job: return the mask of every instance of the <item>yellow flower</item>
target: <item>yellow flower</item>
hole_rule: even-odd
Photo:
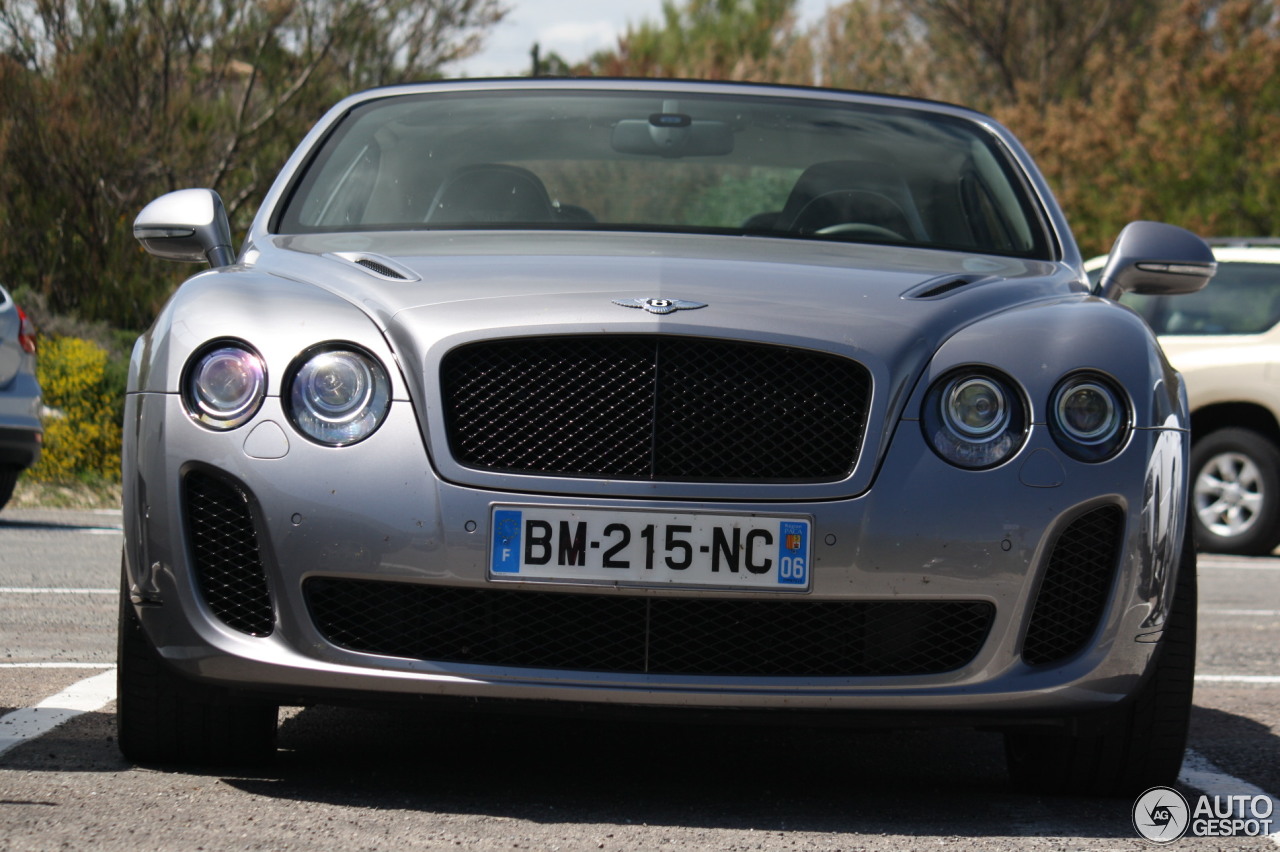
[[[91,341],[69,337],[55,337],[42,340],[37,369],[46,407],[55,413],[45,420],[44,447],[40,461],[27,474],[34,479],[48,481],[64,480],[87,474],[113,480],[119,477],[121,430],[116,420],[117,407],[106,378],[108,352]]]

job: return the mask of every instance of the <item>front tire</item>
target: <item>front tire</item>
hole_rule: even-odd
[[[1171,786],[1178,778],[1186,746],[1194,683],[1197,606],[1196,555],[1193,540],[1188,530],[1181,554],[1174,599],[1152,671],[1138,691],[1103,727],[1061,731],[1010,730],[1005,735],[1007,765],[1014,784],[1040,793],[1103,796],[1136,796],[1153,786]]]
[[[1208,552],[1248,555],[1266,555],[1280,545],[1280,452],[1271,441],[1257,432],[1241,428],[1225,428],[1210,433],[1197,441],[1191,450],[1192,494],[1194,532],[1201,549]]]
[[[21,471],[19,468],[10,466],[0,466],[0,509],[3,509],[11,497],[14,490]]]
[[[278,706],[239,699],[222,689],[184,679],[163,659],[147,637],[128,597],[127,581],[122,586],[119,621],[117,678],[118,682],[117,709],[118,745],[125,759],[137,763],[201,765],[240,765],[260,763],[274,754]]]

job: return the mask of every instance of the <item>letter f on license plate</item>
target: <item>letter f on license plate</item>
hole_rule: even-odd
[[[492,537],[490,549],[490,578],[496,580],[568,582],[601,585],[663,585],[808,591],[809,582],[811,518],[731,514],[683,513],[543,507],[494,506],[492,513]]]

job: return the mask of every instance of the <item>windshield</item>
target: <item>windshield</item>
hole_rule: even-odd
[[[759,235],[900,244],[1027,257],[1046,257],[1048,242],[1018,172],[996,138],[975,122],[911,108],[753,96],[529,90],[401,95],[357,105],[330,134],[300,176],[274,226],[278,233],[307,233],[359,230],[498,229],[650,230]]]

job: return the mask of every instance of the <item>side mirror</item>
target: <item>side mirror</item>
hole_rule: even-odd
[[[1204,241],[1187,230],[1167,224],[1139,220],[1126,226],[1115,241],[1095,291],[1105,298],[1115,299],[1125,292],[1148,295],[1177,295],[1195,292],[1203,288],[1215,274],[1217,265],[1212,251]]]
[[[148,252],[163,259],[187,262],[207,262],[216,267],[228,266],[234,261],[228,217],[220,196],[211,189],[187,189],[169,193],[152,201],[138,214],[133,226],[134,235]]]

